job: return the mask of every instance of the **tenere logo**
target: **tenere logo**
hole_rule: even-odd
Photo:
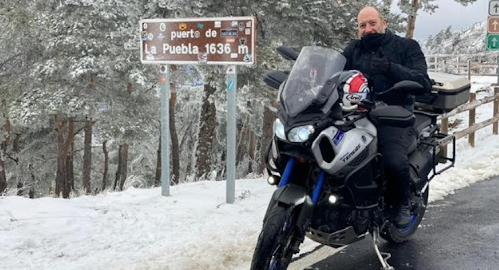
[[[361,146],[362,145],[358,144],[355,149],[351,152],[346,154],[342,157],[339,159],[344,162],[348,161],[360,148]]]

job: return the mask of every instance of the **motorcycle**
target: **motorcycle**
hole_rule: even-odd
[[[375,251],[383,269],[394,269],[388,263],[389,254],[380,252],[377,245],[380,237],[390,242],[402,243],[415,233],[424,215],[428,201],[430,179],[455,165],[455,150],[451,158],[442,154],[442,146],[451,143],[455,146],[455,136],[440,133],[437,123],[437,114],[421,111],[411,112],[400,106],[392,106],[366,98],[371,92],[346,92],[344,86],[352,72],[343,70],[347,59],[342,54],[332,49],[312,46],[304,47],[299,54],[287,47],[281,46],[277,51],[285,58],[295,62],[290,72],[273,71],[266,73],[264,81],[270,86],[278,90],[279,107],[274,125],[274,134],[265,158],[269,184],[277,186],[268,205],[252,260],[251,270],[266,270],[287,269],[292,260],[292,256],[300,251],[299,247],[307,237],[316,242],[336,248],[354,243],[371,234]],[[411,222],[407,227],[399,228],[393,224],[394,209],[383,170],[383,156],[377,152],[377,128],[380,124],[401,127],[414,127],[418,135],[410,147],[411,199]],[[421,91],[422,86],[412,81],[402,81],[378,95],[398,91],[410,94]],[[448,161],[448,165],[437,171],[436,164]]]

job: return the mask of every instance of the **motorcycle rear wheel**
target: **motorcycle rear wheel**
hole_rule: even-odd
[[[261,233],[260,233],[253,257],[250,270],[286,270],[290,263],[293,252],[290,250],[290,246],[294,238],[292,230],[293,227],[292,222],[291,207],[276,204],[272,209],[264,223]]]
[[[428,186],[426,190],[423,194],[422,197],[424,203],[424,207],[420,206],[418,209],[414,209],[411,215],[411,221],[409,225],[403,228],[399,228],[392,223],[388,223],[383,227],[381,231],[380,236],[387,241],[393,243],[402,243],[408,240],[416,231],[424,216],[428,202],[429,190]]]

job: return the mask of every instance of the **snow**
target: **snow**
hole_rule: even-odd
[[[17,269],[84,270],[88,269],[167,270],[189,269],[218,270],[230,269],[236,270],[249,268],[253,250],[261,227],[261,222],[268,202],[274,189],[262,179],[244,179],[236,181],[236,203],[225,204],[225,182],[210,181],[184,184],[172,187],[170,197],[162,197],[160,188],[146,189],[129,189],[123,192],[110,192],[95,196],[84,196],[67,200],[51,198],[30,199],[14,196],[0,197],[0,269]],[[455,167],[434,178],[430,185],[430,201],[441,200],[447,195],[476,182],[498,175],[499,161],[499,136],[492,134],[490,126],[477,132],[475,149],[468,146],[466,137],[457,141],[457,162]],[[472,92],[481,89],[496,81],[496,77],[472,77]],[[477,123],[492,116],[492,103],[477,108]],[[464,120],[454,131],[467,127],[467,112],[455,117]],[[306,241],[302,250],[311,250],[315,245],[310,241]],[[478,98],[492,94],[480,90]]]

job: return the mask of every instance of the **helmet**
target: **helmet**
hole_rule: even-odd
[[[352,111],[357,110],[358,106],[356,105],[369,97],[369,92],[370,92],[367,79],[364,74],[356,70],[352,70],[344,72],[340,78],[341,83],[340,85],[343,91],[342,106],[343,111]]]

